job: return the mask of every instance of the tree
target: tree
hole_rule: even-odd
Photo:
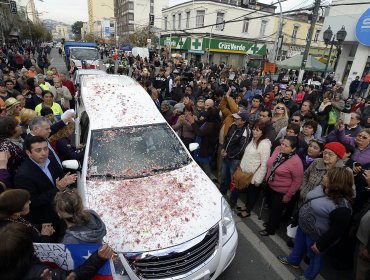
[[[72,32],[74,35],[76,41],[77,39],[77,41],[81,39],[81,29],[83,26],[83,22],[81,21],[76,21],[72,26]]]
[[[135,32],[131,34],[129,34],[129,41],[132,45],[140,47],[145,47],[147,46],[148,32],[148,27],[146,26],[147,27],[137,28]]]
[[[85,35],[85,40],[88,42],[94,42],[94,35],[91,33],[89,33]]]

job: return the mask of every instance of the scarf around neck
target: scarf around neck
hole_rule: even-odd
[[[268,182],[272,182],[274,180],[275,174],[276,169],[286,161],[292,157],[294,154],[295,156],[295,152],[290,153],[288,154],[284,154],[280,152],[277,157],[274,161],[272,165],[271,173],[270,174],[267,180]]]

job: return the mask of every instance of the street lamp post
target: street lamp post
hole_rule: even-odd
[[[342,44],[346,37],[347,33],[344,26],[337,32],[336,36],[334,35],[333,37],[333,30],[332,32],[330,25],[327,30],[324,31],[323,36],[324,41],[326,46],[328,46],[330,43],[330,48],[329,53],[324,72],[324,80],[326,75],[330,59],[331,59],[331,55],[334,44],[337,48],[339,50]]]
[[[212,35],[214,24],[211,28],[210,36],[209,38],[208,47],[207,60],[208,66],[210,63],[210,49],[212,37]]]

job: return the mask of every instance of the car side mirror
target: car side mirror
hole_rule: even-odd
[[[197,143],[191,143],[190,142],[189,147],[190,152],[192,152],[198,149],[199,149],[199,144]]]
[[[78,170],[79,168],[79,162],[76,160],[66,160],[62,162],[62,167],[66,169],[74,170]]]

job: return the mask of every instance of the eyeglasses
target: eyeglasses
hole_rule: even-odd
[[[323,154],[325,156],[331,157],[335,157],[337,155],[335,153],[327,152],[329,151],[324,151]]]
[[[357,135],[357,137],[362,139],[367,140],[370,138],[363,135]]]

